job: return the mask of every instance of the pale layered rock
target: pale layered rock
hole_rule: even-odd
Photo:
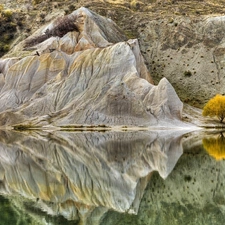
[[[110,209],[121,212],[137,213],[142,196],[146,186],[153,171],[158,171],[160,175],[165,179],[172,170],[182,153],[181,138],[184,131],[138,132],[108,132],[104,133],[94,132],[87,133],[55,132],[53,135],[49,133],[29,133],[29,135],[15,132],[11,133],[2,131],[0,145],[0,183],[1,185],[0,192],[5,195],[19,195],[26,199],[36,202],[35,205],[50,214],[55,215],[56,211],[68,219],[90,221],[92,215],[101,218]]]
[[[181,122],[182,103],[169,82],[165,78],[160,81],[158,86],[154,86],[150,75],[142,57],[137,40],[121,41],[125,37],[119,33],[119,28],[110,20],[97,15],[82,7],[68,16],[69,20],[74,21],[76,30],[68,33],[61,37],[51,37],[45,41],[32,47],[34,52],[38,50],[38,55],[27,56],[10,66],[6,72],[4,69],[4,85],[0,92],[0,126],[13,126],[19,124],[30,126],[42,126],[46,125],[63,126],[80,124],[87,125],[100,125],[113,126],[117,125],[136,126],[184,126]],[[33,40],[44,32],[53,30],[58,26],[57,22],[53,22],[40,30],[28,40]],[[49,53],[49,48],[55,50]],[[58,48],[55,42],[59,43]]]
[[[16,58],[8,58],[6,59],[0,60],[0,90],[1,90],[5,83],[5,76],[10,67],[20,59]]]
[[[6,75],[7,72],[11,66],[19,60],[18,58],[6,58],[8,59],[4,59],[0,61],[0,72],[1,74]]]

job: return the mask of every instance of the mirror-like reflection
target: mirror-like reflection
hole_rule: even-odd
[[[0,196],[0,213],[1,217],[0,222],[1,225],[39,225],[46,224],[50,225],[51,224],[59,225],[63,224],[70,225],[74,225],[78,224],[78,221],[69,221],[62,216],[53,217],[53,216],[47,214],[40,209],[39,210],[36,206],[35,208],[35,203],[28,199],[18,196],[12,195],[14,196],[5,195],[7,196]]]
[[[211,156],[213,156],[216,160],[220,160],[225,159],[225,138],[222,132],[220,132],[220,133],[210,137],[205,137],[203,140],[203,145],[204,147]]]
[[[79,133],[67,132],[42,133],[34,132],[30,133],[8,132],[2,131],[0,143],[0,191],[3,195],[12,196],[20,196],[33,202],[35,206],[50,215],[60,215],[69,220],[77,221],[81,224],[100,224],[100,222],[109,209],[122,213],[137,214],[142,196],[153,171],[157,171],[164,180],[172,170],[182,153],[181,138],[183,131],[127,132],[83,132]]]
[[[45,132],[11,132],[1,131],[0,136],[0,197],[0,214],[2,218],[0,224],[26,224],[56,225],[63,224],[68,225],[72,224],[83,225],[156,225],[167,224],[175,225],[186,224],[223,224],[225,209],[225,192],[224,187],[225,183],[225,162],[223,158],[224,138],[222,133],[215,134],[201,132],[187,133],[187,131],[163,131],[113,132]]]
[[[205,150],[203,146],[203,140],[218,137],[216,138],[221,138],[220,133],[196,132],[196,133],[185,135],[183,139],[183,153],[170,175],[164,180],[156,173],[154,173],[146,188],[144,195],[140,204],[139,211],[137,216],[125,215],[112,212],[108,213],[101,225],[105,224],[110,225],[122,225],[126,224],[133,225],[182,225],[186,224],[195,225],[223,225],[225,216],[225,161],[223,160],[218,161]]]

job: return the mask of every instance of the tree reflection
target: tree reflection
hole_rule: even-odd
[[[221,132],[218,137],[214,137],[206,138],[203,139],[203,146],[208,153],[217,160],[220,160],[225,159],[225,138],[222,132]]]

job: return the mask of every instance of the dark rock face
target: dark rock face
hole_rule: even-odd
[[[110,20],[100,16],[84,8],[80,8],[69,15],[66,19],[58,20],[39,30],[32,36],[16,47],[13,51],[27,54],[29,43],[33,55],[24,57],[13,63],[9,60],[1,60],[2,86],[0,93],[0,126],[8,126],[18,124],[24,124],[28,126],[41,126],[45,125],[62,126],[77,124],[94,125],[103,124],[109,126],[119,125],[142,126],[172,126],[181,124],[182,104],[171,85],[165,78],[160,81],[158,86],[154,86],[150,75],[144,63],[137,40],[124,41],[124,37],[117,26]],[[41,37],[47,33],[58,33],[54,30],[63,30],[65,23],[70,25],[73,21],[76,29],[58,37],[50,36],[46,40]]]

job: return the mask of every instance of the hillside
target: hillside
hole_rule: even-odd
[[[182,121],[182,111],[183,105],[169,81],[165,78],[161,79],[158,85],[154,85],[143,59],[137,39],[127,39],[116,24],[110,19],[103,17],[88,9],[81,7],[68,15],[54,20],[39,29],[17,45],[8,53],[7,58],[0,60],[1,83],[0,98],[0,126],[22,129],[33,127],[39,128],[49,126],[65,128],[85,126],[109,127],[114,126],[120,126],[125,127],[130,126],[149,127],[155,126],[159,127],[190,126]]]
[[[30,35],[39,28],[53,19],[60,16],[70,13],[79,7],[83,6],[92,10],[115,21],[124,32],[128,38],[138,38],[140,42],[140,47],[148,68],[156,84],[164,76],[171,82],[182,101],[201,108],[211,97],[218,93],[224,94],[224,66],[223,58],[224,52],[223,29],[224,1],[187,1],[183,0],[159,1],[154,0],[126,1],[115,1],[109,0],[93,1],[83,0],[72,1],[68,0],[64,1],[59,0],[54,1],[50,0],[46,1],[36,0],[0,1],[5,9],[1,9],[1,18],[0,43],[0,55],[7,53],[7,51]],[[6,9],[10,9],[11,12],[4,16]]]

